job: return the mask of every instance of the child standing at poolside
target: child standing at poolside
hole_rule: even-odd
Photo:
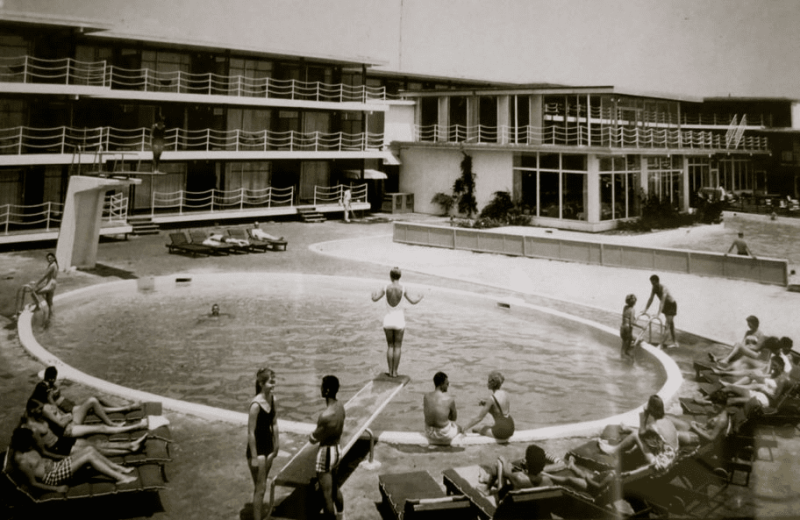
[[[620,336],[622,341],[621,354],[622,359],[628,359],[634,361],[633,351],[634,345],[633,330],[635,319],[635,312],[634,307],[637,301],[635,294],[628,294],[625,299],[625,306],[622,313],[622,323],[620,329]]]

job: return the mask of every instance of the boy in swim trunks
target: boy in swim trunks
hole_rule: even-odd
[[[431,444],[438,445],[450,445],[454,438],[461,433],[461,429],[455,422],[457,418],[457,411],[454,398],[447,394],[449,383],[448,376],[443,372],[437,372],[434,376],[433,381],[435,386],[434,390],[424,395],[423,402],[425,425],[425,432]]]
[[[620,336],[622,341],[621,354],[622,359],[634,361],[633,349],[634,345],[633,329],[636,320],[634,307],[637,301],[635,294],[628,294],[625,299],[625,306],[622,315],[622,323],[620,327]]]
[[[644,310],[639,316],[646,314],[656,295],[659,299],[659,307],[657,315],[664,314],[666,323],[672,342],[667,348],[675,348],[679,346],[676,339],[675,333],[674,318],[677,313],[677,303],[667,288],[660,281],[658,275],[653,274],[650,279],[652,290]],[[666,340],[666,335],[665,333],[659,346],[664,349]]]
[[[309,438],[309,442],[313,444],[319,443],[315,466],[318,481],[323,494],[325,518],[337,519],[337,510],[343,513],[343,495],[333,474],[340,461],[340,451],[339,444],[343,429],[345,418],[345,408],[336,398],[339,387],[339,379],[332,375],[323,376],[321,387],[321,395],[326,401],[326,408],[319,416],[316,428]]]

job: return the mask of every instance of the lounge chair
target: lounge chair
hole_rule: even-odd
[[[189,232],[192,244],[202,245],[206,247],[209,247],[212,254],[223,255],[231,254],[236,248],[229,244],[220,243],[218,244],[206,244],[203,242],[209,238],[205,232],[200,230],[193,230]]]
[[[247,232],[250,239],[259,240],[263,241],[269,244],[271,250],[276,251],[281,250],[286,251],[288,243],[286,240],[277,239],[279,240],[261,238],[254,236],[252,229],[248,229]]]
[[[488,492],[485,485],[479,482],[480,465],[474,465],[443,470],[443,480],[448,493],[466,496],[481,518],[493,519],[516,518],[550,518],[554,517],[567,518],[618,518],[622,516],[609,504],[604,507],[598,504],[590,495],[562,486],[547,486],[508,491],[500,498],[497,492]]]
[[[0,493],[12,508],[22,510],[34,506],[38,508],[50,503],[58,508],[62,517],[81,516],[74,513],[67,515],[63,514],[63,508],[69,503],[80,501],[91,502],[93,508],[98,500],[106,499],[108,504],[104,509],[128,509],[117,503],[120,495],[128,496],[140,506],[143,499],[142,494],[156,494],[154,504],[161,505],[157,495],[159,490],[166,488],[163,472],[158,464],[143,464],[135,468],[136,481],[128,484],[118,484],[104,476],[86,476],[82,470],[77,473],[66,493],[49,492],[29,487],[26,478],[11,465],[8,459],[9,455],[6,451],[2,454],[3,466],[0,488]],[[41,513],[27,513],[19,517],[41,517]]]
[[[213,249],[204,245],[191,243],[183,232],[170,233],[171,243],[166,244],[169,253],[186,253],[193,256],[203,255],[207,256],[214,253]]]
[[[252,252],[260,251],[265,252],[270,249],[270,245],[267,241],[255,240],[248,236],[247,232],[242,228],[229,228],[227,231],[228,235],[233,238],[239,240],[247,241],[248,243],[247,249]]]
[[[416,519],[444,517],[448,519],[475,519],[470,503],[465,496],[446,495],[439,485],[426,470],[406,473],[396,474],[385,474],[379,476],[379,487],[384,505],[393,515],[397,520],[412,520]]]

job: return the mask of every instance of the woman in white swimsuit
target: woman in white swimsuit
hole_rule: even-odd
[[[17,291],[16,300],[16,310],[15,319],[21,313],[25,305],[25,295],[30,292],[35,302],[35,306],[34,310],[42,309],[44,314],[44,318],[43,322],[46,326],[53,314],[53,296],[57,286],[58,264],[54,253],[48,253],[46,256],[48,263],[47,270],[40,280],[24,285]]]
[[[385,287],[372,294],[372,299],[375,303],[385,296],[387,305],[387,312],[383,322],[383,326],[387,342],[387,353],[388,375],[396,378],[401,355],[401,349],[405,326],[405,321],[403,307],[403,298],[412,304],[418,304],[423,298],[423,294],[415,298],[408,294],[399,282],[402,273],[398,267],[394,267],[390,272],[391,283]]]

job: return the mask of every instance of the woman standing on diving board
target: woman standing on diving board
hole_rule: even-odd
[[[420,294],[416,298],[411,296],[399,282],[402,273],[398,267],[393,267],[390,272],[390,284],[372,294],[372,299],[375,303],[385,296],[387,305],[387,313],[383,321],[383,326],[387,342],[387,353],[388,375],[396,378],[401,355],[401,349],[405,326],[405,320],[403,306],[403,299],[414,305],[420,302],[424,296]]]

